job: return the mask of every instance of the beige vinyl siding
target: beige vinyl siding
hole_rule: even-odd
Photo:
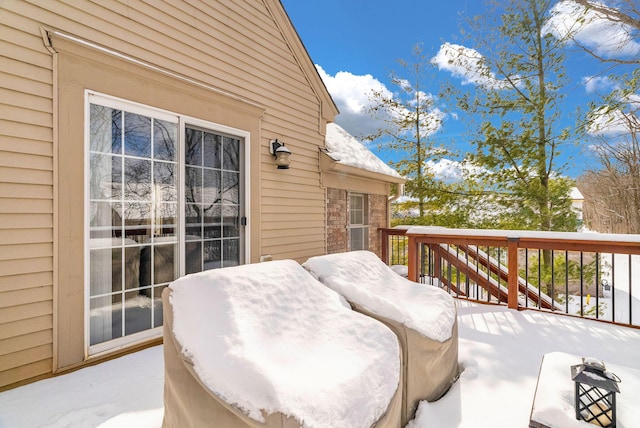
[[[53,124],[51,56],[44,50],[37,24],[27,18],[0,9],[0,49],[3,59],[0,63],[0,165],[0,387],[52,372],[53,303],[53,147],[52,142]]]
[[[173,0],[146,2],[141,0],[88,2],[4,0],[0,4],[0,117],[0,388],[64,368],[65,364],[78,364],[75,360],[54,358],[55,284],[59,282],[62,291],[77,300],[79,290],[65,290],[71,278],[77,278],[77,271],[69,272],[68,243],[81,238],[73,227],[78,219],[70,207],[83,203],[81,194],[73,199],[56,200],[58,180],[64,188],[69,183],[58,176],[56,152],[63,156],[68,152],[68,142],[61,139],[60,148],[54,147],[54,87],[54,58],[43,42],[42,29],[55,30],[195,81],[192,91],[210,91],[196,86],[202,84],[238,100],[264,107],[259,130],[252,133],[252,177],[248,187],[253,202],[248,216],[252,229],[251,262],[258,261],[261,254],[271,254],[275,259],[294,258],[301,260],[325,252],[325,195],[320,183],[318,147],[324,145],[324,126],[337,112],[288,20],[278,0]],[[277,170],[268,149],[269,140],[277,138],[293,151],[290,170]],[[65,321],[58,328],[68,330],[79,326]],[[61,258],[56,261],[53,256],[59,247]],[[62,340],[58,345],[64,349],[70,344]],[[78,245],[74,242],[72,254],[77,254]],[[60,117],[64,123],[76,118]]]

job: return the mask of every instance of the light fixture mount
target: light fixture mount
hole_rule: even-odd
[[[278,169],[289,169],[291,151],[286,147],[284,143],[280,142],[276,139],[270,141],[269,148],[270,153],[273,155]]]

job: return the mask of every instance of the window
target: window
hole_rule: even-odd
[[[189,124],[185,117],[94,94],[88,94],[88,109],[87,210],[88,214],[87,339],[90,354],[158,335],[162,320],[161,292],[169,283],[183,274],[242,263],[244,250],[242,219],[244,208],[242,201],[242,150],[246,136],[229,134],[201,124]]]
[[[350,250],[364,250],[368,249],[369,240],[368,213],[368,200],[367,195],[356,193],[349,193],[349,238],[350,236],[349,246]]]

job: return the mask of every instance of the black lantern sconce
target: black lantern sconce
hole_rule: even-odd
[[[273,155],[278,169],[289,169],[291,152],[285,145],[285,144],[280,142],[276,139],[270,141],[269,149],[271,154]]]
[[[578,365],[571,366],[571,377],[575,384],[575,403],[576,419],[585,421],[600,427],[608,427],[615,428],[617,416],[616,407],[616,395],[619,391],[618,383],[621,381],[615,374],[607,371],[603,362],[590,358],[583,358],[583,363]]]

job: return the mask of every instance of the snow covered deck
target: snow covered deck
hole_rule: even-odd
[[[456,298],[459,327],[459,359],[463,371],[459,379],[443,398],[433,403],[422,402],[415,419],[408,424],[408,428],[438,427],[526,427],[529,422],[539,369],[543,356],[552,351],[599,358],[609,365],[619,365],[640,370],[640,330],[543,312],[510,310],[503,306],[479,304]],[[158,346],[95,366],[0,393],[0,427],[67,427],[71,426],[159,428],[163,414],[163,368],[162,347]],[[640,391],[630,390],[623,378],[620,395],[637,395]]]

